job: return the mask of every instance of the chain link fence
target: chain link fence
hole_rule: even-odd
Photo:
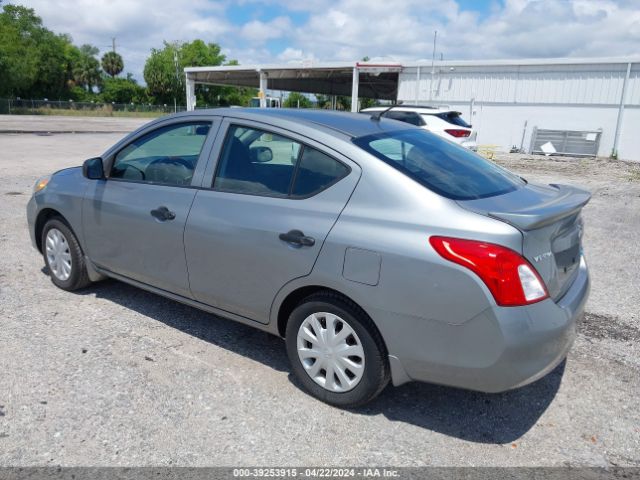
[[[35,115],[60,114],[64,115],[83,114],[101,116],[125,116],[131,114],[132,116],[136,113],[145,114],[151,116],[155,114],[160,115],[169,113],[185,111],[187,107],[178,105],[177,107],[167,104],[162,105],[142,104],[134,104],[90,102],[82,102],[42,99],[44,100],[24,99],[0,99],[0,114],[37,114]]]

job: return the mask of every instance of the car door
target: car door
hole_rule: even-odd
[[[245,121],[226,119],[221,128],[226,134],[218,140],[213,150],[218,159],[213,182],[197,192],[185,230],[185,246],[192,294],[197,301],[267,324],[270,306],[280,288],[293,279],[310,273],[326,237],[348,200],[360,176],[360,170],[357,165],[311,140],[287,131]]]
[[[186,220],[204,169],[204,163],[200,157],[208,135],[214,135],[220,120],[192,120],[182,119],[161,124],[143,132],[124,145],[104,161],[109,172],[106,179],[92,182],[85,195],[83,210],[83,231],[88,255],[97,266],[117,274],[181,295],[191,297],[184,253],[183,234]]]

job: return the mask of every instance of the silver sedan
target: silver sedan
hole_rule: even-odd
[[[38,180],[28,207],[29,229],[34,247],[42,254],[54,285],[66,290],[81,289],[108,276],[184,303],[284,337],[293,372],[307,391],[327,403],[350,408],[371,401],[391,380],[395,386],[415,379],[494,393],[524,385],[546,374],[565,358],[588,295],[589,278],[581,247],[583,227],[580,213],[591,194],[577,188],[558,185],[534,185],[467,150],[415,127],[382,116],[306,110],[219,109],[184,113],[158,119],[137,130],[98,157]]]

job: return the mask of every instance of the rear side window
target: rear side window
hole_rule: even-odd
[[[442,113],[435,115],[450,124],[467,128],[471,128],[471,125],[462,119],[459,112],[445,112],[447,113]]]
[[[438,137],[422,129],[411,129],[401,131],[381,133],[357,138],[352,141],[360,147],[429,189],[445,197],[457,200],[469,200],[493,196],[511,192],[524,185],[524,181],[517,176],[470,151]]]
[[[311,147],[304,147],[292,192],[293,196],[300,197],[309,196],[314,194],[323,190],[345,176],[349,173],[348,167],[325,154]]]
[[[296,198],[312,196],[329,187],[349,173],[349,168],[340,162],[314,148],[302,144],[289,138],[263,130],[242,126],[232,125],[228,130],[213,185],[214,189],[228,192],[264,196]]]

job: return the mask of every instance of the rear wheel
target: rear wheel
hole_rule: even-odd
[[[71,229],[60,218],[54,218],[47,221],[43,229],[42,238],[42,247],[44,259],[53,283],[60,288],[70,291],[85,287],[91,283],[88,277],[83,253],[77,239]]]
[[[287,350],[294,374],[307,390],[315,397],[327,403],[341,407],[355,407],[369,402],[381,392],[389,381],[389,369],[386,351],[381,336],[370,318],[357,305],[345,298],[332,293],[327,292],[312,295],[301,302],[291,314],[287,325],[286,338]]]

